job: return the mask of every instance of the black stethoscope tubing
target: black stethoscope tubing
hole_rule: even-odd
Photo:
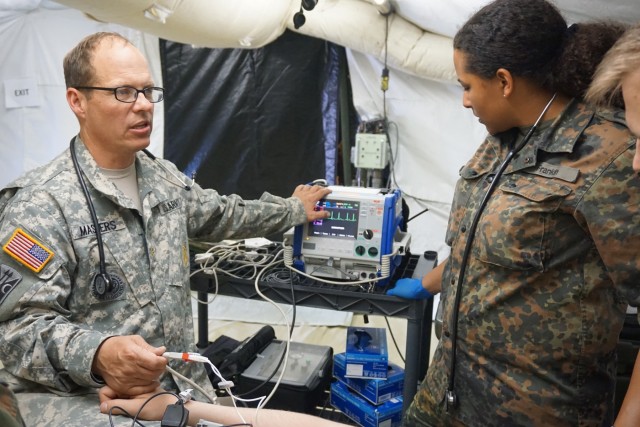
[[[449,362],[449,379],[445,397],[446,410],[448,411],[457,405],[458,399],[454,389],[456,354],[457,348],[456,344],[457,338],[458,312],[461,301],[462,285],[465,275],[472,244],[475,237],[475,233],[480,217],[484,210],[488,201],[496,187],[505,170],[513,158],[528,142],[537,128],[540,121],[555,99],[557,94],[554,94],[548,102],[536,121],[519,144],[509,151],[505,159],[500,165],[475,214],[469,229],[468,237],[464,249],[457,281],[456,286],[456,293],[452,315],[452,326],[451,339],[452,347],[451,356]]]
[[[94,227],[97,241],[99,256],[99,267],[100,271],[94,278],[94,282],[98,294],[102,295],[111,290],[112,286],[110,277],[106,270],[106,264],[104,252],[104,247],[95,208],[90,195],[85,181],[83,177],[83,173],[80,167],[75,150],[75,137],[71,139],[70,146],[71,157],[78,179],[85,197]],[[102,280],[102,284],[97,281]]]
[[[106,270],[106,264],[104,250],[104,246],[94,205],[85,181],[83,177],[83,173],[79,165],[75,148],[75,136],[70,140],[70,148],[71,158],[80,184],[85,197],[95,231],[97,242],[99,257],[99,272],[94,277],[93,281],[94,287],[98,295],[102,296],[111,291],[113,286],[111,277]],[[166,171],[175,177],[184,187],[188,192],[192,187],[177,176],[160,163],[157,163]],[[146,149],[142,150],[151,160],[155,161],[156,157]]]

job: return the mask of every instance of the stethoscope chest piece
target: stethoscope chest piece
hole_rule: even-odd
[[[113,286],[112,285],[110,277],[108,273],[98,273],[94,276],[93,283],[93,288],[98,295],[103,297],[106,293],[111,291]]]
[[[125,287],[123,279],[119,276],[115,274],[97,272],[94,276],[91,285],[91,292],[96,299],[102,301],[111,301],[117,299],[123,295]]]

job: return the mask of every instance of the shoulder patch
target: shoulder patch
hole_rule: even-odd
[[[54,255],[54,253],[36,239],[18,227],[14,232],[10,239],[3,247],[4,251],[17,261],[33,271],[37,273],[41,271]]]
[[[0,305],[4,302],[7,297],[11,292],[22,280],[22,276],[14,269],[4,264],[0,264]]]

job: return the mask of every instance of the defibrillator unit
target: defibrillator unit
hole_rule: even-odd
[[[410,240],[410,234],[400,230],[403,223],[401,196],[400,190],[389,190],[373,188],[334,186],[329,186],[332,192],[316,204],[316,210],[328,211],[331,216],[295,227],[293,235],[293,265],[298,269],[313,276],[345,280],[353,280],[378,279],[376,283],[383,284],[392,274],[404,254],[408,249]]]

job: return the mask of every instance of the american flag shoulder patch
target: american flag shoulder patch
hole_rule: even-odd
[[[28,268],[37,273],[41,271],[54,255],[54,253],[36,239],[27,233],[22,228],[17,228],[7,243],[3,246],[3,250],[13,258]]]

